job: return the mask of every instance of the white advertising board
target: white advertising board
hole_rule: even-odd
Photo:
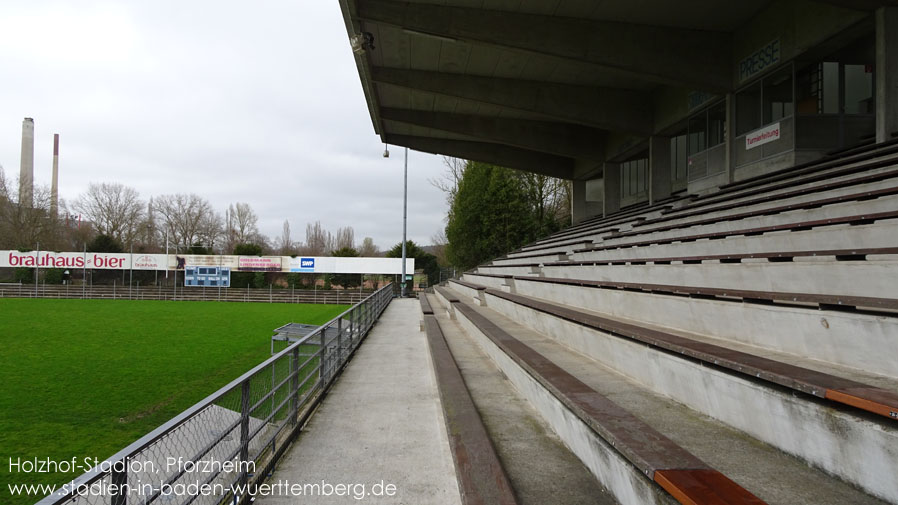
[[[289,259],[288,271],[293,272],[322,273],[356,273],[389,275],[402,273],[402,258],[341,257],[297,257]],[[414,258],[406,258],[406,272],[410,273],[414,272]]]

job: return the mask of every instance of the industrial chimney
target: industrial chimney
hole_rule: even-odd
[[[59,134],[54,134],[53,154],[52,171],[51,196],[51,215],[54,218],[58,217],[58,167],[59,145]]]
[[[23,121],[22,141],[19,182],[19,205],[29,207],[33,207],[33,185],[34,163],[34,119],[25,117]]]

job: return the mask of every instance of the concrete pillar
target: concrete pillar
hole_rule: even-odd
[[[898,131],[898,28],[898,7],[882,7],[877,9],[875,17],[876,33],[876,60],[875,64],[876,80],[876,142],[882,142],[890,139],[892,133]]]
[[[19,205],[30,208],[33,207],[33,185],[34,163],[34,122],[32,118],[25,118],[23,121],[20,165],[19,186]]]
[[[604,165],[604,196],[603,200],[604,206],[604,215],[607,216],[620,210],[621,198],[620,164],[605,162]]]
[[[735,116],[735,100],[733,92],[726,95],[726,113],[724,137],[726,145],[725,150],[725,165],[727,172],[728,182],[732,183],[735,179]]]
[[[602,197],[603,199],[602,180],[572,180],[572,224],[577,224],[588,218],[603,214],[603,210]]]
[[[586,180],[572,180],[572,207],[571,211],[572,221],[572,225],[575,225],[587,218],[586,213],[586,208],[587,204],[586,199]]]
[[[672,192],[672,183],[671,170],[672,166],[670,137],[653,136],[649,140],[649,203],[653,204],[658,201],[669,197]]]

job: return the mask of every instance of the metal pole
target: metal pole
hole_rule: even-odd
[[[86,268],[87,264],[86,257],[86,243],[84,243],[84,252],[82,270],[83,277],[82,288],[82,299],[86,298],[85,297],[86,281],[86,272],[87,272]]]
[[[39,297],[38,296],[39,283],[38,280],[39,276],[40,250],[40,245],[38,241],[37,246],[35,266],[35,298]]]
[[[168,259],[169,251],[169,244],[167,230],[165,233],[166,250],[166,254],[165,277],[167,280],[168,276],[168,263],[169,257]]]
[[[404,181],[403,204],[403,224],[402,247],[402,268],[401,291],[401,297],[405,298],[406,292],[406,248],[407,216],[407,179],[408,157],[408,147],[405,148],[404,167]]]
[[[132,299],[132,294],[133,272],[133,240],[130,246],[130,258],[129,281],[129,299]]]

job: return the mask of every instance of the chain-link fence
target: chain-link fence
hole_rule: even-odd
[[[262,288],[214,287],[152,286],[122,284],[102,285],[70,285],[24,284],[0,283],[0,298],[41,298],[64,299],[166,300],[183,301],[211,301],[276,303],[356,304],[372,293],[370,291],[350,290],[337,290],[281,288],[275,287]]]
[[[304,423],[339,371],[392,299],[392,286],[388,285],[377,291],[310,334],[300,339],[221,389],[40,501],[37,505],[132,505],[152,503],[170,505],[217,505],[223,503],[248,503],[255,487],[269,474],[292,438]]]

